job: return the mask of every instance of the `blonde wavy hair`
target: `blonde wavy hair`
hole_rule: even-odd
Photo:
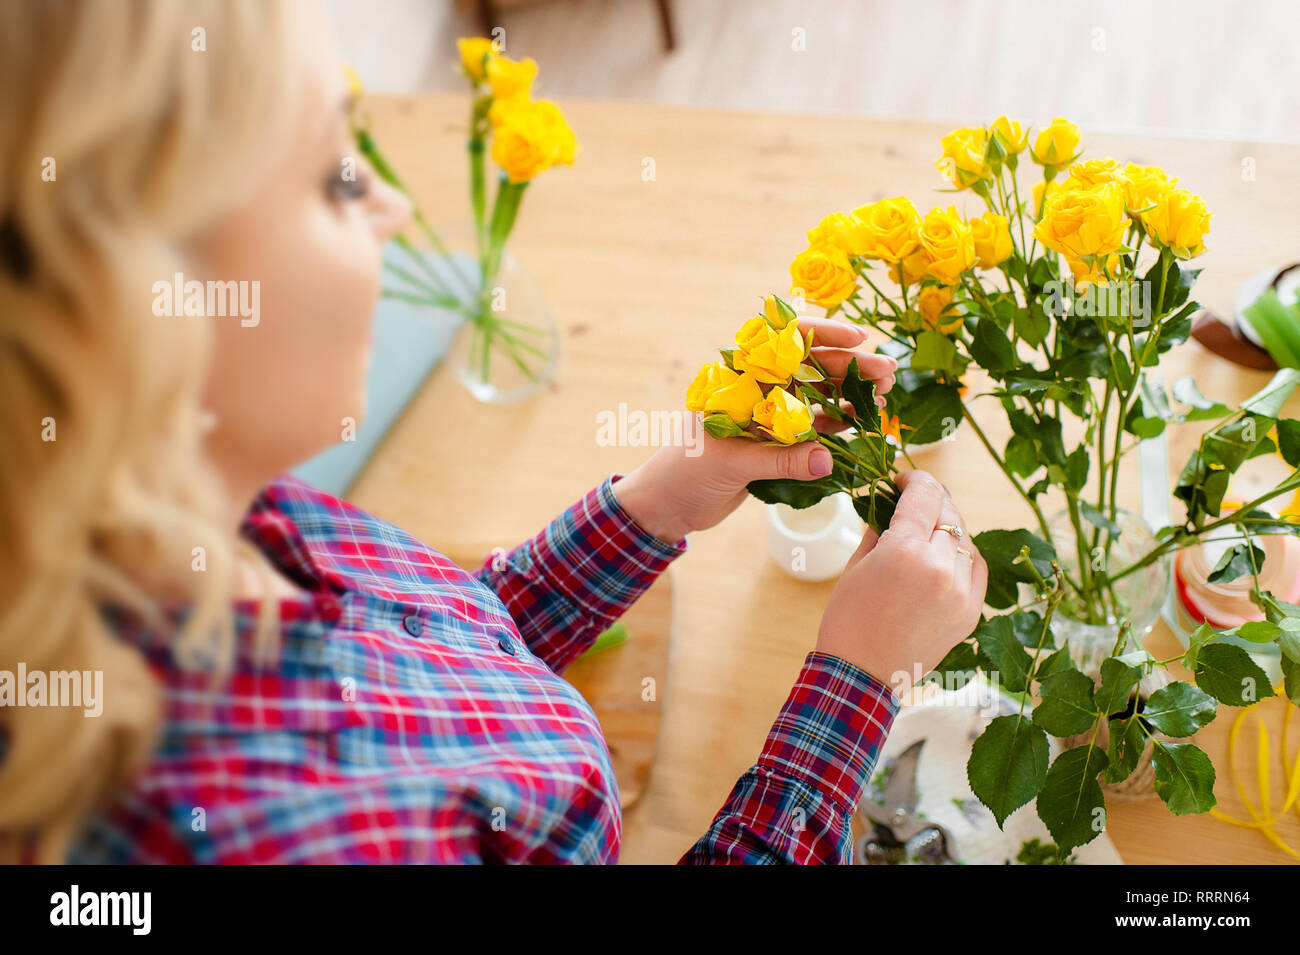
[[[288,128],[296,89],[289,65],[293,7],[254,0],[131,1],[11,0],[0,4],[0,201],[0,545],[0,670],[103,671],[103,715],[89,719],[79,707],[0,707],[0,860],[63,861],[86,816],[147,760],[160,728],[160,694],[140,652],[115,639],[101,615],[105,603],[128,607],[157,619],[160,601],[193,607],[178,642],[213,661],[228,661],[233,635],[230,606],[232,576],[242,544],[232,532],[218,480],[203,454],[201,402],[209,333],[203,319],[159,318],[151,309],[153,284],[187,268],[186,246],[244,197],[276,148],[267,131]],[[206,572],[193,572],[196,547],[205,550]]]

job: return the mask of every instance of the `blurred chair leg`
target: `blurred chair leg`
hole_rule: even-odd
[[[477,0],[477,7],[483,35],[491,37],[492,28],[498,25],[497,14],[494,3],[490,0]]]
[[[671,4],[671,0],[655,0],[659,15],[663,37],[664,49],[670,52],[675,49],[675,32]]]

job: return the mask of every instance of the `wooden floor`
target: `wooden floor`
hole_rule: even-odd
[[[500,13],[508,54],[534,57],[542,65],[537,91],[548,98],[627,99],[671,104],[916,119],[967,124],[984,122],[1004,112],[1040,125],[1059,113],[1094,131],[1163,132],[1251,141],[1300,141],[1300,3],[1288,0],[1080,0],[1071,3],[1029,0],[672,0],[680,45],[672,54],[664,54],[653,0],[542,0]],[[325,0],[347,56],[370,90],[392,92],[453,89],[463,82],[453,70],[454,37],[481,32],[472,5],[440,0]]]

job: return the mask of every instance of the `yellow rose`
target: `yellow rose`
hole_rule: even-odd
[[[810,247],[826,245],[835,247],[849,255],[863,255],[866,241],[863,225],[853,213],[831,213],[822,219],[820,223],[807,234]]]
[[[1151,209],[1168,196],[1178,183],[1177,178],[1169,178],[1163,169],[1155,166],[1140,166],[1129,162],[1125,170],[1125,193],[1127,210],[1133,216]]]
[[[923,248],[919,248],[905,257],[898,263],[890,267],[889,273],[894,282],[900,285],[914,285],[922,281],[926,277],[930,259]]]
[[[939,141],[944,154],[936,161],[936,166],[957,188],[965,188],[986,177],[989,172],[986,160],[987,142],[987,132],[983,127],[958,128],[945,136]]]
[[[918,248],[920,217],[912,203],[904,197],[893,197],[854,209],[853,215],[863,227],[865,247],[859,254],[892,263],[897,263]]]
[[[487,60],[485,74],[495,100],[505,100],[526,99],[531,96],[531,88],[538,71],[537,63],[529,57],[517,62],[505,56],[497,56]]]
[[[1113,253],[1108,256],[1094,259],[1091,265],[1081,261],[1067,257],[1067,263],[1071,271],[1076,289],[1081,292],[1090,285],[1108,286],[1110,280],[1116,277],[1119,267],[1119,256]]]
[[[1154,208],[1142,214],[1141,218],[1149,233],[1162,245],[1172,250],[1178,258],[1192,258],[1204,252],[1203,238],[1209,229],[1210,214],[1203,199],[1180,187],[1172,190],[1157,202]]]
[[[463,68],[467,76],[475,82],[484,80],[485,58],[491,59],[496,57],[496,53],[492,39],[477,37],[475,38],[461,38],[457,40],[457,44]]]
[[[833,246],[823,245],[811,247],[798,255],[789,267],[792,280],[792,293],[800,296],[810,303],[829,309],[838,305],[856,289],[857,277],[845,252]]]
[[[975,263],[974,240],[970,226],[961,218],[954,206],[949,206],[946,210],[937,208],[930,211],[922,221],[919,232],[920,242],[928,257],[927,274],[939,280],[943,285],[958,285],[962,273],[970,269]]]
[[[1027,144],[1027,137],[1021,125],[1004,115],[998,119],[989,127],[989,131],[1007,155],[1015,155],[1021,152]]]
[[[793,396],[782,388],[773,388],[753,409],[753,420],[779,442],[789,445],[797,442],[799,436],[809,431],[812,427],[812,416],[808,406],[805,402]]]
[[[1033,161],[1046,166],[1062,166],[1069,162],[1077,155],[1080,145],[1080,134],[1077,126],[1060,117],[1056,117],[1049,126],[1040,131],[1031,150]]]
[[[736,371],[751,373],[759,383],[786,385],[805,357],[805,341],[798,327],[798,318],[791,319],[780,331],[774,331],[763,316],[747,320],[735,336],[738,348],[731,358]]]
[[[1071,258],[1080,259],[1092,255],[1107,255],[1121,247],[1129,221],[1126,215],[1122,187],[1117,183],[1111,182],[1086,189],[1057,191],[1047,202],[1040,220],[1035,227],[1033,234],[1049,248]]]
[[[494,162],[505,172],[512,183],[529,181],[541,172],[558,164],[571,165],[576,155],[577,144],[573,133],[559,108],[553,103],[544,100],[530,103],[517,101],[499,113],[490,151]]]
[[[1008,222],[1004,216],[991,212],[987,212],[981,216],[970,221],[978,267],[985,269],[994,268],[1007,259],[1014,250]]]
[[[763,397],[761,387],[751,374],[739,374],[720,362],[713,362],[702,367],[688,390],[687,399],[687,410],[710,413],[725,413],[740,427],[747,425],[751,419],[754,407]]]
[[[1072,164],[1069,169],[1070,175],[1064,184],[1064,188],[1088,188],[1108,182],[1125,183],[1126,177],[1119,161],[1112,159],[1093,159]]]
[[[926,327],[937,330],[944,334],[949,334],[959,328],[962,321],[960,316],[956,314],[952,307],[953,298],[951,289],[944,286],[929,285],[921,289],[916,301],[916,307]]]

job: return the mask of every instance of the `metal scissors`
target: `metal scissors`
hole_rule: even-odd
[[[956,864],[954,839],[949,831],[939,824],[915,816],[918,794],[916,786],[917,766],[926,739],[922,738],[908,746],[894,761],[879,802],[864,797],[857,810],[872,825],[857,841],[855,856],[857,864]]]

